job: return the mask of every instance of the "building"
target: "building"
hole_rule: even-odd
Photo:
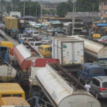
[[[91,12],[75,12],[75,19],[79,19],[84,21],[85,22],[92,22],[92,21],[94,17],[94,21],[97,20],[98,20],[99,16],[99,12],[93,12],[95,13]],[[64,16],[67,18],[71,18],[71,20],[73,16],[73,12],[66,12],[68,13]]]
[[[107,0],[98,0],[99,2],[99,12],[100,14],[99,15],[101,20],[106,21],[107,21]]]

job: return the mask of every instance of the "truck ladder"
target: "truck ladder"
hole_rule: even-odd
[[[7,71],[7,81],[10,79],[8,78],[12,76],[12,66],[9,65]]]

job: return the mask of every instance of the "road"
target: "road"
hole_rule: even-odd
[[[0,35],[1,33],[4,37],[4,38],[0,36],[0,41],[8,40],[13,42],[15,44],[13,45],[18,45],[18,42],[17,41],[13,39],[5,33],[3,32],[5,31],[0,30]],[[100,103],[101,103],[102,107],[107,107],[107,99],[99,99]]]

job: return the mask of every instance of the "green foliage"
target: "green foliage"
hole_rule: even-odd
[[[40,15],[41,8],[39,4],[36,2],[27,2],[26,0],[25,7],[25,15],[37,16]],[[24,6],[23,7],[24,3],[22,2],[21,2],[19,7],[18,10],[19,11],[22,13],[23,16],[23,12]]]
[[[94,11],[98,11],[98,0],[77,0],[76,3],[76,11],[79,12],[92,12],[93,10],[93,2],[94,4]],[[59,4],[59,6],[57,8],[57,13],[60,17],[64,17],[67,13],[68,12],[72,12],[72,0],[68,0],[68,2],[66,3],[63,2]]]
[[[57,8],[57,13],[60,17],[64,17],[65,16],[67,12],[71,12],[72,10],[72,4],[67,3],[63,2],[62,3],[61,2]]]

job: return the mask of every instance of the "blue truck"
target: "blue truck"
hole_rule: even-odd
[[[0,58],[1,60],[5,60],[5,61],[9,62],[9,51],[8,47],[6,47],[0,46]]]
[[[99,76],[105,76],[105,72],[103,68],[98,65],[97,65],[93,63],[84,63],[83,65],[82,63],[80,67],[77,71],[77,72],[79,80],[83,80],[86,84],[87,81],[91,81],[92,77]]]

